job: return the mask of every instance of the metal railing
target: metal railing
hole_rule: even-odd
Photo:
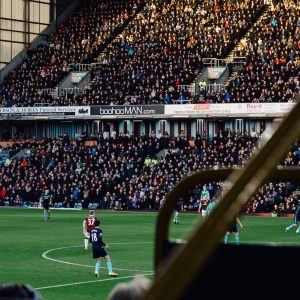
[[[50,103],[34,103],[33,106],[36,107],[46,107],[50,106]]]
[[[46,88],[42,89],[43,93],[43,94],[50,95],[54,98],[57,98],[58,96],[58,89],[57,87],[55,88]]]
[[[223,90],[224,86],[224,84],[207,84],[206,87],[205,86],[207,92],[221,92]]]
[[[204,58],[203,57],[202,62],[205,67],[224,67],[228,65],[229,63],[240,64],[245,64],[246,62],[246,57],[243,57],[229,56],[225,59],[209,58]]]
[[[179,91],[188,92],[193,96],[195,95],[195,83],[193,83],[189,85],[179,85],[178,88]]]
[[[69,66],[69,70],[72,71],[87,71],[98,70],[102,68],[103,64],[101,63],[94,63],[86,64],[80,63],[76,63],[74,64],[70,64]]]
[[[84,90],[82,88],[78,88],[74,87],[76,88],[64,88],[60,89],[60,96],[66,96],[64,97],[68,98],[68,96],[73,95],[77,95],[82,94],[80,93]]]
[[[229,64],[233,67],[241,67],[242,65],[246,65],[246,57],[234,57],[229,61],[227,63],[228,66]]]
[[[43,91],[43,93],[48,95],[52,94],[55,89],[56,88],[45,88],[41,90]]]
[[[184,100],[176,99],[178,100],[173,100],[171,101],[175,104],[187,104],[191,103],[192,99],[188,99]]]
[[[205,67],[225,67],[226,65],[226,61],[224,59],[212,58],[204,58],[203,57],[202,62]]]

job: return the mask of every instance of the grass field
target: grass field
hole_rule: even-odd
[[[42,211],[34,209],[16,209],[2,208],[0,212],[0,283],[14,282],[21,283],[27,283],[38,289],[45,300],[58,299],[93,299],[105,300],[114,285],[123,281],[128,281],[137,274],[147,274],[150,278],[153,271],[154,233],[156,218],[156,213],[126,212],[97,212],[97,216],[101,219],[104,241],[110,245],[109,251],[115,272],[119,273],[119,278],[110,278],[107,273],[106,264],[102,264],[101,274],[100,278],[94,278],[94,263],[90,249],[88,252],[83,251],[82,221],[88,213],[81,211],[52,211],[52,222],[44,222],[42,218]],[[260,243],[267,242],[300,245],[300,235],[296,235],[295,231],[284,233],[285,227],[293,221],[290,219],[282,218],[245,217],[241,219],[245,226],[240,232],[241,242]],[[194,227],[200,216],[196,215],[180,214],[181,225],[171,225],[171,238],[185,238],[189,231]]]

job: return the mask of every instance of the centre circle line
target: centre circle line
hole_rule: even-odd
[[[83,246],[81,245],[78,245],[74,246],[68,246],[50,249],[42,253],[42,257],[47,260],[55,262],[64,264],[77,266],[90,268],[94,268],[94,266],[70,262],[56,259],[49,257],[48,254],[52,252],[64,249],[74,248],[78,248]],[[152,242],[121,242],[119,243],[109,243],[112,245],[120,245],[125,244],[123,245],[130,244],[152,244]],[[151,272],[153,271],[149,271],[132,269],[114,268],[116,270],[124,271],[139,272],[144,272],[146,273]],[[102,269],[106,269],[105,267],[101,267]]]

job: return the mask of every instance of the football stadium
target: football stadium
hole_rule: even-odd
[[[250,298],[265,299],[297,296],[300,243],[300,2],[296,0],[49,0],[0,0],[0,299],[34,299],[39,300],[70,299],[117,300],[192,299],[229,297],[233,299]]]

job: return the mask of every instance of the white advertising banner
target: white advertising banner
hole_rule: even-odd
[[[272,116],[283,117],[291,110],[295,103],[242,103],[220,104],[191,104],[169,105],[165,105],[165,115],[182,116],[192,116],[219,117],[217,116],[227,117],[252,116]]]
[[[89,116],[90,114],[90,107],[88,106],[60,106],[52,107],[54,106],[49,106],[47,107],[11,107],[5,108],[7,107],[1,107],[0,110],[0,116],[10,115],[12,116],[16,115],[25,116],[52,116],[56,115],[85,116]]]
[[[129,106],[59,106],[55,107],[51,106],[45,107],[0,107],[0,118],[8,118],[21,117],[28,118],[37,116],[38,117],[45,117],[49,118],[57,116],[65,116],[65,118],[73,118],[75,119],[88,117],[102,117],[129,116],[133,118],[141,118],[142,115],[149,115],[161,118],[163,114],[168,118],[174,118],[179,117],[183,118],[196,117],[202,118],[221,117],[225,118],[232,117],[236,118],[241,117],[284,117],[291,110],[295,103],[233,103],[229,104],[190,104],[168,105],[151,105]]]

